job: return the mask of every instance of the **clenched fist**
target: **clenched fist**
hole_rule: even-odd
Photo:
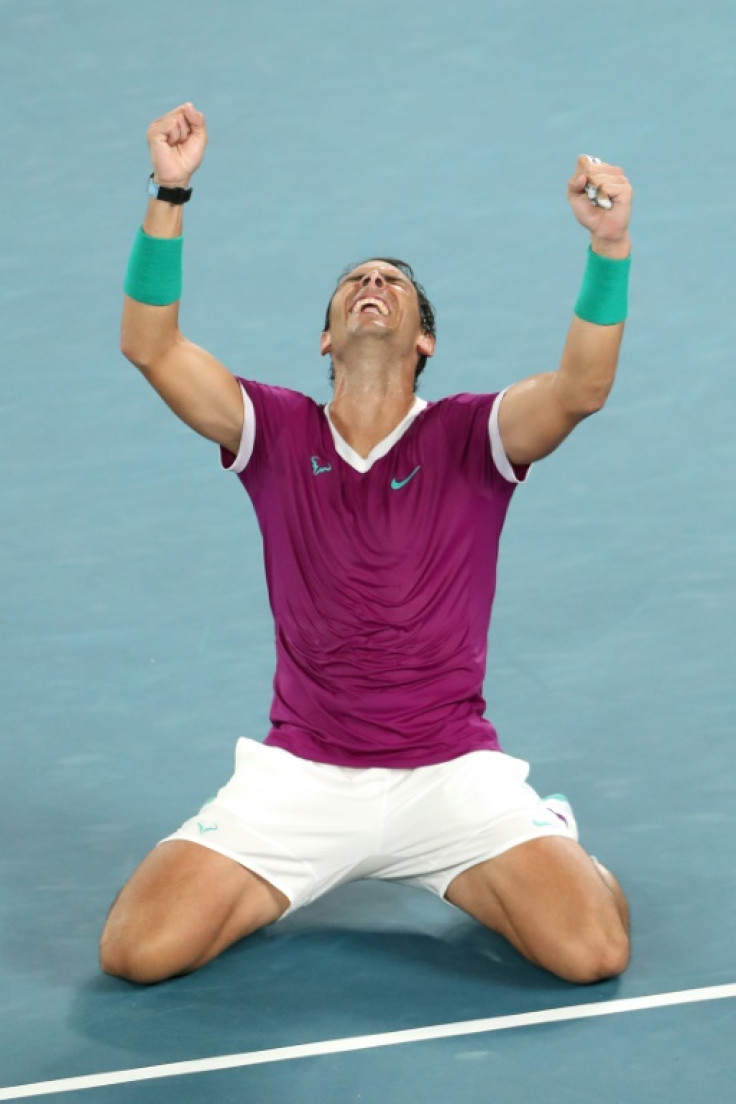
[[[568,182],[567,192],[569,202],[577,220],[591,232],[593,250],[610,256],[625,255],[629,249],[628,229],[631,215],[632,188],[622,168],[581,155],[577,161],[575,172]],[[611,202],[600,205],[590,198],[586,189],[590,185],[594,186],[600,199]]]
[[[188,187],[190,178],[202,161],[207,139],[204,115],[190,103],[185,103],[154,121],[147,130],[147,139],[152,160],[155,182],[166,187]]]

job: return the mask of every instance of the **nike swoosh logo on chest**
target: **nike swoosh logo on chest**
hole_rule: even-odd
[[[422,465],[417,465],[413,471],[403,479],[399,480],[393,477],[390,485],[392,490],[399,490],[405,486],[410,482],[420,469]]]

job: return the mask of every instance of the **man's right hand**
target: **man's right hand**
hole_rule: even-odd
[[[188,187],[191,176],[201,164],[207,140],[207,135],[204,115],[190,103],[185,103],[153,122],[148,129],[147,137],[153,168],[155,183],[167,187]]]

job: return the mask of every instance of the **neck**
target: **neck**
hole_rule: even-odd
[[[351,448],[364,458],[404,420],[414,403],[413,380],[413,369],[410,377],[405,373],[400,376],[368,373],[344,374],[336,365],[334,394],[330,406],[330,415],[336,429]]]

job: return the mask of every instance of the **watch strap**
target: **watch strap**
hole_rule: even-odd
[[[187,203],[190,199],[192,195],[192,188],[170,188],[157,184],[154,180],[154,174],[151,172],[148,183],[148,195],[155,199],[167,202],[176,205],[181,205]]]

